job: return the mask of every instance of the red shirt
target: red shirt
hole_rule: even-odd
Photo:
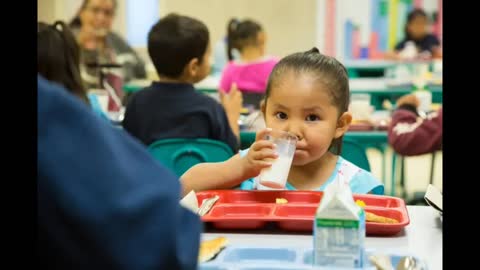
[[[442,138],[443,130],[442,126],[443,110],[441,107],[439,111],[432,113],[425,119],[421,119],[413,112],[409,110],[401,109],[394,112],[391,123],[388,130],[388,140],[393,149],[398,153],[405,156],[420,155],[433,152],[442,149]]]

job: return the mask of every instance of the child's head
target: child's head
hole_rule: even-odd
[[[205,24],[200,21],[190,17],[174,14],[170,14],[159,20],[151,29],[148,35],[148,49],[149,55],[153,63],[160,78],[167,78],[174,79],[190,83],[195,83],[206,77],[210,71],[210,55],[209,32]]]
[[[264,48],[265,46],[266,36],[260,24],[254,21],[249,19],[241,21],[235,19],[231,19],[228,25],[227,50],[229,60],[233,60],[232,50],[236,49],[240,51],[240,53],[249,47],[254,47],[260,49],[263,55],[265,49]]]
[[[407,39],[411,39],[416,40],[423,38],[428,32],[428,18],[425,12],[421,9],[414,9],[408,14],[405,29],[405,36]]]
[[[269,78],[265,99],[262,105],[262,109],[267,127],[291,132],[298,136],[297,150],[293,161],[293,165],[303,165],[320,159],[329,150],[338,155],[341,151],[342,139],[350,124],[352,117],[348,111],[349,99],[349,84],[347,72],[344,66],[334,58],[320,54],[316,47],[308,51],[292,54],[282,59],[274,68]]]
[[[38,23],[37,42],[37,71],[48,80],[59,83],[79,98],[88,103],[88,99],[82,83],[80,72],[80,49],[72,33],[64,22],[58,21],[51,25],[40,22]]]

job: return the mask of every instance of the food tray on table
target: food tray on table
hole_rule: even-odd
[[[316,210],[323,195],[322,191],[288,191],[284,190],[274,191],[252,191],[230,190],[199,191],[196,195],[200,204],[206,199],[218,195],[219,199],[213,206],[208,213],[201,217],[203,222],[210,223],[215,229],[261,229],[269,223],[275,223],[279,229],[289,231],[313,231],[313,220]],[[396,197],[365,194],[353,194],[354,200],[362,200],[365,204],[365,211],[385,218],[396,219],[397,223],[370,222],[367,218],[366,229],[366,235],[395,235],[404,229],[410,222],[405,202],[401,199]],[[287,203],[276,203],[283,201]]]
[[[350,132],[373,131],[383,131],[388,130],[388,123],[385,119],[385,121],[378,121],[370,123],[369,122],[359,123],[352,123],[349,127],[348,131]]]
[[[273,270],[306,270],[310,269],[353,270],[361,268],[333,267],[329,267],[313,266],[313,256],[312,249],[297,247],[260,247],[238,246],[227,246],[224,250],[219,253],[213,260],[199,264],[199,270],[267,270],[265,269]],[[411,254],[402,254],[398,253],[380,252],[389,256],[393,266],[396,268],[403,256],[410,256],[414,258],[416,263],[417,269],[427,270],[426,262]],[[375,270],[376,268],[368,259],[369,255],[377,254],[372,250],[366,250],[363,257],[363,270]]]
[[[374,125],[372,123],[364,122],[360,122],[358,123],[352,123],[349,127],[348,131],[371,131],[375,129]]]

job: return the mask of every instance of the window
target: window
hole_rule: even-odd
[[[147,47],[147,41],[148,33],[151,27],[158,21],[160,12],[159,11],[159,0],[127,0],[126,6],[127,26],[127,39],[130,45],[134,47]]]

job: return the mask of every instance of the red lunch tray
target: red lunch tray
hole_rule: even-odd
[[[314,215],[324,192],[314,191],[251,191],[229,190],[213,190],[209,191],[197,192],[197,198],[200,205],[204,199],[218,195],[219,199],[214,205],[210,211],[202,217],[203,221],[212,224],[215,229],[259,229],[263,227],[268,223],[273,222],[281,229],[291,231],[312,231]],[[395,219],[400,222],[395,224],[390,224],[371,222],[366,222],[366,231],[367,235],[394,235],[400,232],[410,222],[405,203],[402,199],[394,197],[374,195],[354,194],[354,199],[364,201],[366,205],[365,210],[372,213],[386,217]],[[276,204],[276,198],[283,198],[289,202],[285,204]]]
[[[348,131],[369,131],[374,130],[374,126],[372,124],[368,123],[357,123],[355,124],[351,124],[349,127]]]

